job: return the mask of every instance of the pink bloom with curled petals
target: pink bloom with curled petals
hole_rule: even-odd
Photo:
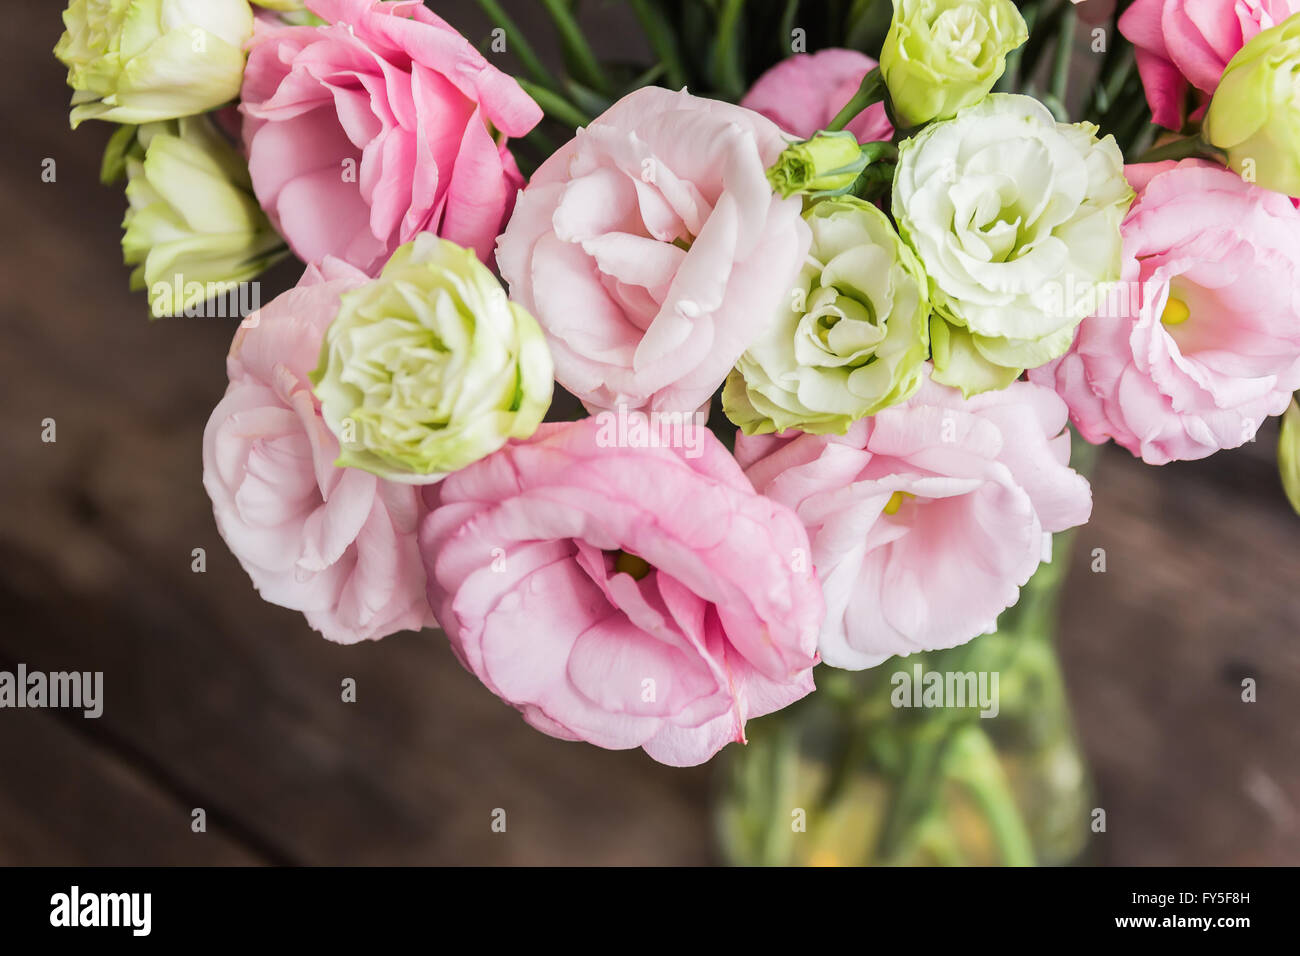
[[[218,530],[266,601],[303,612],[311,626],[334,642],[351,643],[435,625],[425,595],[425,578],[416,543],[417,524],[425,511],[418,490],[356,469],[335,467],[339,443],[323,422],[308,376],[317,365],[323,333],[338,311],[339,296],[365,282],[366,275],[336,260],[309,267],[300,284],[246,319],[234,339],[227,362],[229,387],[207,422],[203,439],[203,484],[212,501]]]
[[[505,136],[523,136],[541,120],[541,110],[511,77],[489,64],[465,38],[422,4],[413,0],[307,0],[306,7],[330,23],[326,26],[290,26],[259,19],[252,41],[241,94],[245,142],[254,190],[263,208],[297,255],[309,263],[334,255],[373,276],[398,246],[427,230],[476,251],[485,262],[523,181],[506,146]]]
[[[781,61],[766,71],[753,85],[740,104],[769,118],[789,134],[806,139],[826,127],[857,92],[863,77],[878,65],[876,61],[854,49],[828,48],[812,54],[795,54]],[[845,128],[852,132],[860,143],[891,140],[894,131],[886,115],[883,103],[876,103],[851,120]]]
[[[774,123],[755,112],[727,103],[648,86],[625,96],[550,157],[532,177],[498,245],[498,264],[515,300],[535,317],[548,337],[558,382],[591,408],[692,412],[709,400],[744,351],[765,332],[789,296],[811,240],[799,197],[775,197],[765,172],[785,147],[788,139]]]
[[[1024,381],[965,400],[959,390],[936,384],[928,377],[910,400],[854,423],[844,436],[800,434],[737,437],[736,456],[758,491],[793,509],[807,527],[827,607],[818,650],[826,663],[851,670],[875,666],[891,656],[958,645],[992,629],[1000,613],[1017,602],[1020,589],[1038,567],[1047,547],[1045,535],[1085,523],[1092,507],[1088,481],[1068,467],[1070,448],[1066,405],[1051,390]]]
[[[677,766],[699,765],[731,741],[743,741],[746,720],[781,708],[813,691],[812,669],[823,606],[803,527],[790,510],[756,493],[722,443],[702,425],[688,425],[684,442],[616,442],[608,415],[551,425],[425,490],[435,507],[421,528],[420,542],[428,572],[428,596],[460,661],[498,696],[518,709],[529,724],[552,736],[613,749],[641,747],[659,762]]]
[[[1125,172],[1138,195],[1122,227],[1124,257],[1122,282],[1080,326],[1072,347],[1064,357],[1029,373],[1033,380],[1055,388],[1070,406],[1072,418],[1083,437],[1096,444],[1111,439],[1150,464],[1196,459],[1251,441],[1264,418],[1283,413],[1300,381],[1300,215],[1289,198],[1243,181],[1236,173],[1198,159],[1128,166]]]

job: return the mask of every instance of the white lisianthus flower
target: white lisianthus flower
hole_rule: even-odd
[[[927,322],[930,312],[925,275],[913,251],[904,244],[879,208],[851,196],[816,201],[803,215],[812,233],[812,246],[794,289],[767,334],[743,354],[723,389],[724,411],[747,434],[762,434],[794,428],[813,433],[845,433],[852,422],[908,398],[920,385],[928,344]]]
[[[252,36],[255,16],[247,0],[72,0],[62,15],[66,29],[55,48],[55,55],[68,69],[67,83],[73,90],[71,121],[73,127],[90,118],[136,125],[209,111],[235,98],[239,94],[245,63],[244,45]]]
[[[553,364],[540,326],[521,306],[509,301],[499,282],[473,252],[427,232],[396,250],[377,278],[341,297],[339,312],[325,333],[319,365],[312,377],[325,423],[340,440],[339,467],[357,467],[389,480],[411,484],[430,484],[501,448],[509,439],[530,437],[549,409],[553,387]]]
[[[930,125],[902,145],[893,186],[892,209],[901,233],[918,254],[929,277],[934,311],[930,327],[936,380],[971,394],[1007,385],[1022,373],[1067,352],[1077,326],[1119,277],[1121,262],[1120,224],[1134,195],[1123,175],[1123,156],[1111,135],[1099,140],[1092,123],[1058,124],[1044,105],[1026,95],[994,94],[950,120]]]
[[[136,266],[130,279],[133,290],[147,289],[153,318],[182,314],[214,294],[222,294],[259,275],[289,252],[255,199],[245,160],[206,115],[138,126],[124,126],[109,140],[101,177],[106,184],[127,176],[126,193],[130,206],[124,220],[123,253],[126,264]]]

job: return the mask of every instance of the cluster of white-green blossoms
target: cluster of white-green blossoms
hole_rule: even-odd
[[[342,296],[339,313],[325,332],[319,366],[312,377],[326,424],[340,440],[339,466],[360,468],[390,480],[413,484],[430,484],[501,448],[509,439],[530,437],[549,408],[553,386],[553,364],[540,327],[524,309],[509,301],[499,282],[471,251],[427,233],[398,248],[377,278]]]
[[[1092,123],[1059,124],[1042,104],[1027,95],[993,94],[949,120],[932,124],[902,144],[892,190],[892,209],[901,234],[917,253],[929,278],[932,305],[931,340],[936,380],[971,393],[1005,387],[1025,370],[1055,359],[1069,349],[1077,325],[1098,306],[1109,286],[1119,279],[1121,263],[1120,225],[1134,196],[1123,174],[1123,157],[1112,136],[1098,139]]]
[[[53,52],[68,69],[67,83],[73,90],[71,120],[73,127],[90,118],[138,125],[201,113],[231,101],[239,94],[245,63],[244,46],[253,34],[254,14],[247,0],[71,0],[63,15],[65,30]]]
[[[255,277],[288,252],[255,198],[246,162],[206,115],[173,121],[121,127],[111,139],[105,154],[101,179],[107,184],[126,174],[129,208],[124,220],[123,250],[125,263],[136,267],[130,279],[133,290],[147,289],[151,313],[155,318],[182,313]]]
[[[749,348],[728,378],[722,395],[725,412],[747,434],[762,434],[794,428],[813,433],[844,433],[853,422],[909,397],[920,384],[922,367],[928,351],[927,320],[930,312],[924,271],[913,252],[902,242],[886,216],[874,206],[850,195],[814,202],[803,215],[813,235],[809,254],[790,299],[764,337]]]

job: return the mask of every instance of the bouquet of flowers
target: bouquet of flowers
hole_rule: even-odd
[[[220,532],[265,600],[300,611],[325,638],[345,644],[438,626],[462,664],[537,730],[686,767],[747,739],[746,723],[814,693],[860,705],[844,675],[905,655],[997,642],[1057,535],[1089,520],[1090,483],[1071,463],[1071,427],[1086,444],[1111,441],[1154,466],[1252,442],[1264,419],[1286,413],[1278,459],[1289,496],[1300,500],[1300,210],[1300,0],[866,0],[818,4],[767,0],[632,0],[622,5],[653,55],[649,64],[598,57],[570,0],[541,3],[564,58],[550,65],[496,0],[479,0],[493,27],[481,51],[426,4],[404,0],[71,0],[55,55],[68,67],[73,126],[91,118],[119,124],[104,157],[104,182],[126,181],[125,260],[154,317],[202,313],[292,252],[306,267],[298,285],[242,318],[227,357],[229,384],[203,435],[203,477]],[[947,735],[947,772],[965,776],[992,816],[1000,805],[974,737]],[[925,845],[932,819],[900,802],[886,844]],[[1024,857],[1022,833],[1004,819],[994,827],[1007,858]]]

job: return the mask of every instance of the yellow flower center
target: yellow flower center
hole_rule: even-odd
[[[1190,311],[1185,302],[1170,295],[1161,316],[1161,322],[1166,325],[1173,326],[1184,323],[1190,316]]]
[[[648,562],[642,558],[621,550],[615,555],[614,566],[616,573],[624,573],[629,575],[635,580],[641,580],[647,576],[652,569]]]
[[[896,515],[900,509],[905,500],[916,497],[910,493],[899,491],[895,491],[890,498],[883,509],[883,513],[887,515]]]

